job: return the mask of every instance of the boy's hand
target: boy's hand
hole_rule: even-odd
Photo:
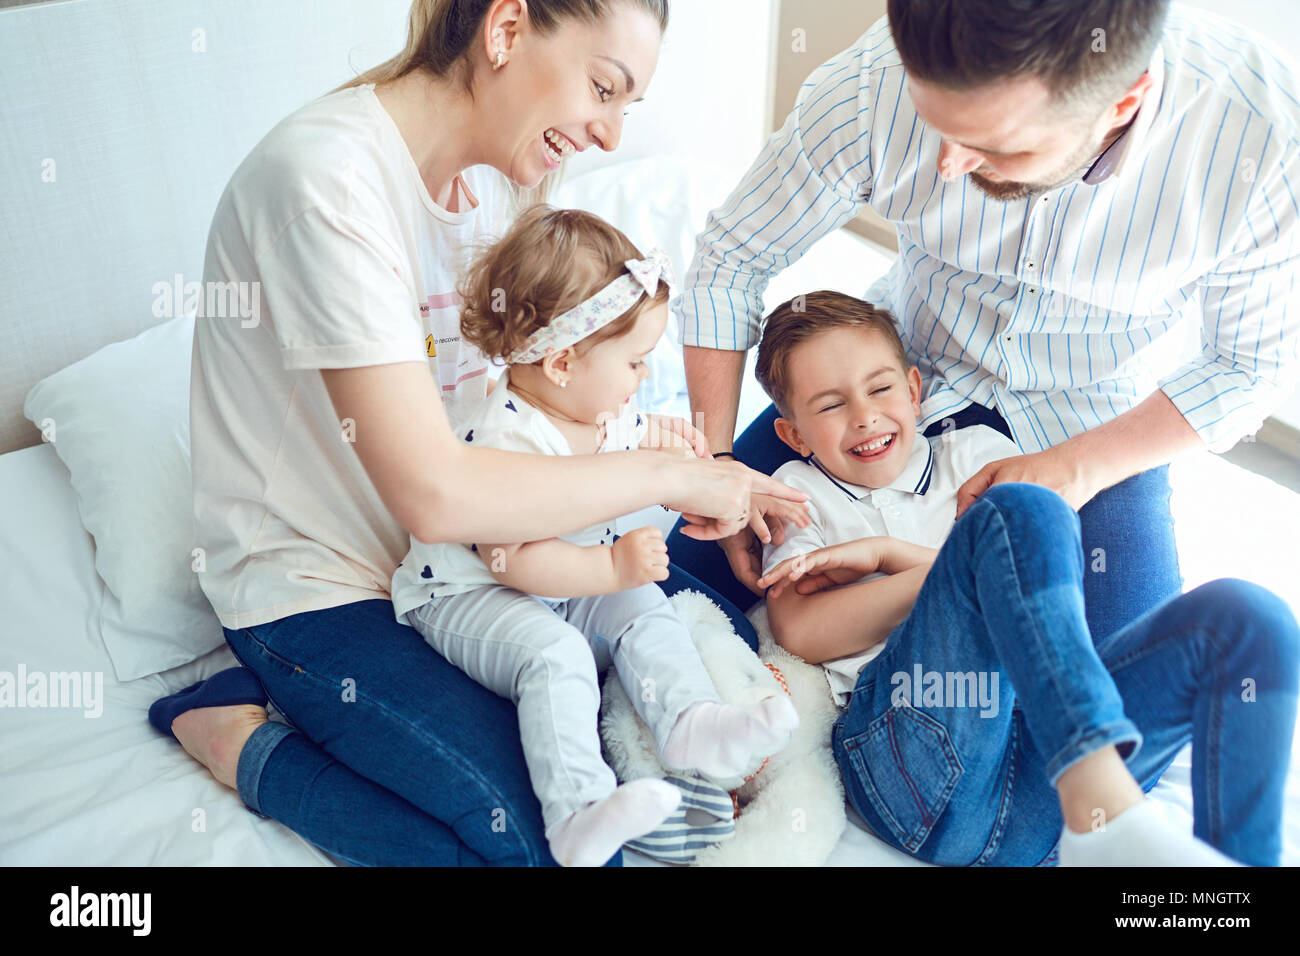
[[[710,458],[711,454],[707,440],[703,433],[684,419],[678,417],[655,414],[647,414],[648,429],[645,437],[638,447],[644,450],[655,450],[676,451],[699,458]]]
[[[886,555],[884,544],[889,538],[869,537],[830,546],[786,559],[757,581],[762,588],[772,587],[767,597],[777,597],[789,586],[793,584],[797,593],[810,594],[830,587],[854,582],[867,574],[882,570]]]
[[[652,525],[639,528],[619,537],[612,546],[612,560],[619,590],[625,590],[651,583],[666,580],[669,573],[669,557],[662,533],[658,527]]]

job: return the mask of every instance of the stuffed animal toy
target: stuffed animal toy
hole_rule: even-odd
[[[757,762],[737,778],[714,779],[664,768],[649,728],[640,720],[612,669],[603,684],[600,728],[606,759],[621,783],[650,776],[671,781],[683,791],[683,806],[658,829],[627,846],[662,861],[706,866],[779,865],[823,865],[847,824],[843,791],[838,769],[830,753],[830,731],[837,714],[821,669],[801,661],[774,644],[762,602],[749,616],[760,636],[760,652],[757,656],[735,632],[723,610],[698,591],[680,591],[669,600],[686,626],[722,700],[741,707],[775,694],[789,693],[801,719],[785,750]]]

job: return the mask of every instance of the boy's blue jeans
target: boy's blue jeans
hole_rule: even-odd
[[[1279,863],[1284,789],[1296,716],[1300,629],[1285,602],[1260,587],[1238,580],[1217,580],[1166,601],[1095,644],[1085,618],[1080,521],[1058,494],[1035,484],[1008,483],[989,488],[957,522],[929,572],[909,617],[890,634],[885,650],[863,668],[852,697],[833,728],[832,745],[850,801],[879,837],[918,858],[945,865],[1033,865],[1052,862],[1063,822],[1054,782],[1072,762],[1107,745],[1115,744],[1144,790],[1149,790],[1189,739],[1193,744],[1194,833],[1230,856],[1255,866]]]
[[[1183,589],[1169,500],[1168,466],[1162,466],[1131,477],[1099,493],[1079,510],[1082,548],[1088,571],[1084,584],[1088,622],[1093,638],[1100,640]],[[680,518],[666,542],[673,563],[726,597],[734,606],[747,611],[759,598],[734,577],[725,554],[715,541],[698,541],[680,533],[685,521]],[[769,405],[733,444],[736,457],[750,467],[769,475],[786,462],[800,458],[796,452],[779,439],[772,427],[778,412]],[[1009,429],[997,411],[973,403],[952,417],[956,428],[982,423],[1010,435]],[[930,432],[943,431],[939,422]]]
[[[540,805],[532,789],[520,741],[518,718],[513,703],[482,687],[434,651],[415,629],[397,621],[389,600],[369,600],[287,617],[254,627],[223,631],[238,660],[257,674],[274,705],[294,726],[270,722],[256,729],[239,755],[237,791],[249,809],[280,821],[313,844],[347,862],[364,865],[555,865],[545,838]],[[756,650],[758,640],[751,624],[721,597],[679,570],[670,568],[670,577],[659,585],[669,595],[686,588],[704,592],[727,612],[739,634]],[[621,852],[608,865],[621,866]]]

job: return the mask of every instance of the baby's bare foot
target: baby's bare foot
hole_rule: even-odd
[[[181,713],[171,724],[171,728],[184,750],[206,767],[218,781],[232,789],[237,789],[236,776],[239,756],[246,742],[256,728],[268,720],[267,709],[251,704],[196,708]]]

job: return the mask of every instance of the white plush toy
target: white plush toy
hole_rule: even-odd
[[[756,656],[734,630],[724,612],[700,592],[682,591],[669,598],[676,613],[687,627],[723,701],[744,706],[777,693],[789,693],[801,720],[787,747],[765,762],[759,761],[739,778],[711,780],[696,776],[701,793],[716,783],[718,790],[732,791],[738,810],[733,826],[718,825],[718,819],[706,820],[699,832],[713,835],[689,844],[690,851],[651,855],[706,866],[780,865],[807,866],[824,864],[846,825],[842,782],[830,750],[830,731],[837,714],[821,669],[804,662],[774,645],[763,602],[749,616],[759,634],[760,654]],[[621,782],[647,777],[666,778],[675,775],[662,765],[651,732],[635,712],[612,668],[603,685],[600,730],[607,760]],[[694,805],[707,806],[706,798],[696,793]],[[779,670],[786,686],[774,675],[768,664]],[[694,844],[709,843],[701,850]]]

